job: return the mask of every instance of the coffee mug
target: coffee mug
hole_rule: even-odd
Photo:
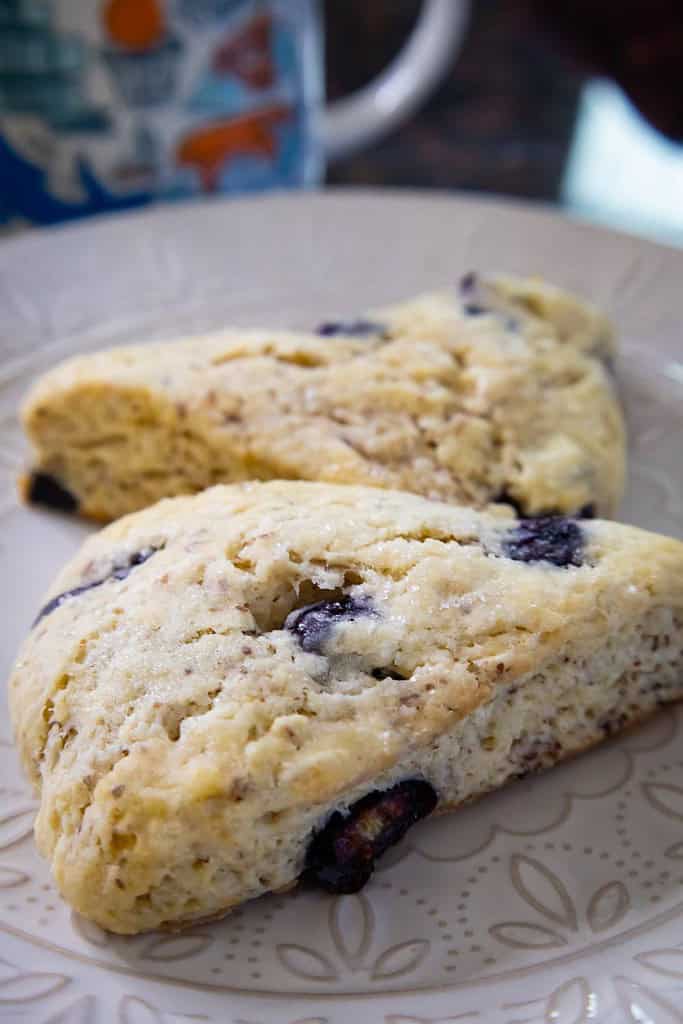
[[[470,0],[426,0],[412,35],[393,63],[373,82],[358,93],[325,108],[321,12],[318,0],[0,0],[0,222],[45,224],[144,204],[153,200],[183,198],[202,194],[314,186],[321,181],[326,162],[372,141],[417,108],[454,58],[464,32]]]

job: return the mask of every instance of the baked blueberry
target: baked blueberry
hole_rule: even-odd
[[[504,489],[491,500],[496,503],[506,504],[512,506],[518,518],[523,519],[562,517],[563,513],[558,510],[546,510],[535,516],[526,515],[522,504],[515,498],[510,493],[507,489]],[[597,514],[595,504],[590,503],[581,507],[575,514],[575,518],[580,519],[595,519]]]
[[[559,567],[582,566],[583,534],[581,528],[574,520],[561,517],[548,516],[522,520],[508,533],[503,542],[503,553],[512,560],[529,563],[547,562]]]
[[[515,318],[509,315],[509,310],[497,300],[492,292],[474,271],[463,276],[459,284],[459,292],[465,315],[469,317],[477,317],[487,315],[496,315],[502,320],[506,331],[516,331],[519,327],[519,323]]]
[[[463,277],[459,284],[459,292],[465,315],[472,317],[484,316],[493,312],[485,290],[479,277],[475,272],[470,272]]]
[[[132,555],[126,564],[114,567],[109,577],[104,578],[101,582],[106,582],[107,579],[112,578],[119,580],[123,580],[129,575],[132,570],[145,562],[154,554],[159,550],[158,548],[148,547]]]
[[[295,635],[304,651],[311,653],[320,653],[336,623],[343,620],[350,621],[362,616],[373,616],[378,615],[368,598],[358,598],[347,595],[337,600],[316,603],[292,612],[285,621],[285,628]]]
[[[32,504],[41,505],[49,508],[72,513],[78,510],[78,501],[75,496],[64,487],[54,476],[41,472],[34,472],[30,477],[26,493],[27,500]]]
[[[336,811],[319,833],[315,835],[308,849],[304,876],[331,893],[348,894],[359,891],[371,877],[377,860],[386,850],[400,841],[411,826],[434,810],[438,801],[436,792],[428,782],[419,779],[404,781],[385,791],[373,791],[351,806],[346,815]]]
[[[325,322],[318,327],[316,333],[324,337],[343,336],[362,338],[374,335],[385,336],[387,331],[386,326],[380,323],[363,319],[358,319],[353,321],[339,322]]]
[[[474,292],[478,285],[478,276],[476,272],[470,271],[462,277],[459,283],[459,292],[464,297]]]
[[[62,593],[51,599],[40,611],[32,625],[35,626],[45,617],[55,610],[65,601],[98,587],[112,579],[119,580],[125,579],[134,568],[144,563],[160,549],[148,547],[132,555],[126,563],[114,566],[111,572],[102,578],[79,586]]]

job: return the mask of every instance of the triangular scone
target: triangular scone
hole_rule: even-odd
[[[433,296],[385,311],[385,317],[323,324],[316,335],[259,330],[230,330],[177,342],[116,349],[73,359],[46,374],[35,386],[24,408],[24,425],[33,446],[33,473],[27,482],[28,497],[106,521],[172,494],[193,493],[215,483],[269,478],[302,479],[393,488],[478,507],[506,501],[528,516],[553,512],[613,515],[621,495],[624,477],[624,430],[619,406],[607,368],[581,350],[604,349],[609,332],[604,319],[568,296],[551,304],[549,287],[518,284],[521,293],[538,296],[538,316],[527,313],[518,305],[482,313],[484,297],[491,306],[490,285],[466,282],[465,288],[435,303]]]
[[[522,332],[525,338],[543,347],[549,338],[610,366],[616,354],[616,341],[611,323],[597,307],[539,278],[519,278],[504,274],[481,275],[474,272],[463,276],[457,288],[423,295],[402,304],[387,307],[370,314],[370,320],[388,321],[393,336],[448,338],[456,334],[464,311],[469,318],[496,319],[511,331]]]
[[[24,764],[42,795],[36,837],[62,892],[79,912],[109,929],[126,933],[203,919],[270,890],[290,886],[303,874],[332,891],[353,892],[369,878],[376,857],[421,816],[460,805],[520,775],[556,763],[683,695],[683,544],[614,523],[565,519],[514,520],[379,489],[277,482],[213,488],[197,497],[169,500],[122,520],[92,538],[56,581],[19,657],[9,688],[14,724]]]

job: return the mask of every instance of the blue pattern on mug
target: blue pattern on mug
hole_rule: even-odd
[[[0,0],[0,222],[52,224],[61,220],[140,205],[155,199],[183,198],[220,191],[235,192],[316,185],[321,180],[324,158],[320,127],[323,110],[322,44],[319,0]],[[357,102],[358,121],[381,126],[388,115],[368,97]],[[427,11],[441,0],[425,0]],[[411,60],[420,74],[420,60]]]

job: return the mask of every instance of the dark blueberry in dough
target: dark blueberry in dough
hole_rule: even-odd
[[[573,566],[578,567],[582,566],[583,534],[576,521],[560,517],[540,517],[533,519],[522,519],[509,533],[503,541],[503,553],[512,560],[529,563],[547,562],[559,567]]]
[[[295,635],[304,651],[311,653],[320,653],[335,624],[342,620],[349,621],[361,616],[377,615],[368,598],[356,598],[346,595],[338,600],[321,602],[302,608],[291,613],[285,621],[285,628]]]
[[[40,621],[56,609],[65,601],[70,598],[75,597],[95,587],[99,586],[102,581],[98,581],[90,584],[85,584],[58,595],[52,599],[41,609],[33,623],[32,628],[36,626]]]
[[[462,296],[466,296],[471,293],[474,292],[478,285],[478,276],[476,272],[470,271],[462,277],[459,283],[459,291]]]
[[[503,322],[505,330],[515,332],[519,327],[519,322],[510,315],[505,303],[498,300],[482,282],[476,273],[470,272],[461,279],[459,286],[460,297],[463,304],[463,311],[467,317],[477,317],[490,314],[495,315]]]
[[[123,580],[129,575],[132,570],[145,562],[159,549],[148,547],[138,552],[134,553],[126,564],[119,566],[115,566],[110,575],[100,582],[105,582],[109,578],[113,578],[119,580]]]
[[[577,518],[584,519],[595,519],[597,515],[596,506],[592,503],[584,505],[579,511]]]
[[[474,317],[486,315],[494,312],[486,300],[487,298],[484,290],[481,285],[479,277],[475,272],[470,272],[461,279],[459,286],[459,292],[463,305],[463,311],[468,316]]]
[[[48,474],[40,472],[34,472],[29,479],[26,497],[30,503],[66,512],[76,512],[78,508],[78,501],[56,478]]]
[[[359,891],[372,875],[376,861],[386,850],[400,841],[411,826],[434,811],[438,800],[436,792],[430,784],[422,780],[406,780],[388,790],[372,792],[351,806],[347,814],[335,812],[321,831],[315,835],[309,847],[306,858],[305,877],[333,894],[348,894]]]
[[[98,587],[112,579],[121,580],[125,579],[134,568],[144,563],[160,549],[149,547],[133,554],[125,564],[114,566],[109,574],[101,579],[81,585],[58,595],[49,601],[41,610],[33,623],[33,627],[57,608],[65,601]]]
[[[386,326],[380,323],[361,319],[353,321],[341,322],[327,322],[320,325],[317,329],[318,334],[325,337],[342,336],[356,337],[360,338],[375,335],[385,336],[387,330]]]

